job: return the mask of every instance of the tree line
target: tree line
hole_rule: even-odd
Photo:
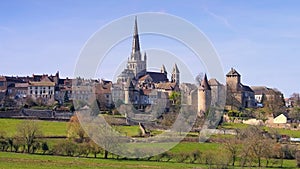
[[[169,161],[184,163],[194,163],[205,164],[213,168],[229,168],[232,166],[239,166],[243,167],[250,166],[255,166],[259,167],[266,166],[272,166],[283,167],[283,159],[296,159],[299,166],[300,166],[300,154],[295,146],[287,144],[283,145],[279,143],[276,133],[271,134],[258,127],[252,126],[245,129],[237,131],[237,135],[230,137],[221,139],[219,148],[216,150],[211,150],[201,151],[197,149],[189,152],[176,152],[168,151],[158,155],[140,158],[136,158],[135,160],[145,160],[170,162]],[[16,135],[12,137],[7,137],[5,132],[0,132],[0,150],[5,151],[38,154],[57,155],[83,157],[91,157],[98,158],[101,154],[103,158],[128,159],[123,157],[110,153],[101,147],[88,137],[80,126],[77,118],[75,115],[68,124],[68,138],[59,141],[51,145],[45,140],[39,126],[38,122],[26,120],[21,123],[17,126]],[[114,144],[112,139],[105,144]],[[146,152],[140,152],[145,154]]]

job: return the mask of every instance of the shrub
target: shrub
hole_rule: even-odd
[[[49,149],[47,142],[43,142],[41,147],[43,151],[43,154],[45,154]]]
[[[186,161],[189,157],[189,154],[184,152],[181,152],[175,155],[175,157],[176,162],[177,162],[181,163]]]
[[[201,156],[202,153],[198,150],[196,150],[192,152],[189,154],[190,163],[195,163],[195,162],[200,160]]]
[[[60,142],[54,146],[54,153],[57,155],[61,155],[74,156],[75,152],[76,152],[78,147],[77,144],[70,140],[65,140]]]

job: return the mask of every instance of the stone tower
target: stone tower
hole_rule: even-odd
[[[133,95],[134,95],[134,86],[131,80],[129,78],[125,86],[124,87],[124,93],[125,97],[124,102],[126,104],[131,104]]]
[[[201,115],[209,110],[211,102],[211,88],[208,82],[206,74],[205,73],[203,80],[201,82],[200,86],[198,88],[198,111],[199,115]]]
[[[241,80],[241,76],[234,68],[230,68],[232,69],[226,74],[226,84],[228,89],[226,90],[230,90],[234,92],[235,91],[239,91],[240,89]]]
[[[166,66],[162,65],[160,72],[167,76],[167,72],[165,67]]]
[[[142,57],[140,49],[139,37],[137,23],[137,18],[135,18],[134,31],[133,38],[131,55],[129,59],[128,58],[128,63],[127,68],[130,70],[132,70],[136,78],[138,78],[141,76],[146,74],[146,64],[147,60],[146,53],[144,55],[142,59]]]
[[[171,79],[171,82],[174,83],[178,84],[179,86],[180,82],[180,74],[179,70],[177,66],[177,64],[175,64],[173,68]]]

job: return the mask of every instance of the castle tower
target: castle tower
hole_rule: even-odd
[[[226,75],[226,84],[228,88],[232,91],[236,91],[240,90],[241,79],[241,75],[233,68],[231,68],[231,69]]]
[[[133,38],[131,55],[129,59],[128,58],[128,63],[127,68],[130,70],[132,70],[136,78],[140,77],[141,76],[146,74],[146,61],[147,57],[145,52],[143,59],[142,59],[141,55],[139,38],[137,22],[137,18],[135,18],[134,31]]]
[[[173,68],[171,79],[171,82],[174,83],[178,84],[179,86],[180,80],[180,74],[179,70],[177,66],[177,64],[175,64]]]
[[[167,76],[167,72],[165,67],[166,66],[162,65],[160,72]]]
[[[203,80],[201,82],[200,86],[198,88],[198,111],[199,115],[201,115],[209,110],[209,109],[211,102],[211,88],[208,82],[206,74],[205,73]]]
[[[124,93],[125,97],[124,102],[126,104],[131,104],[132,99],[134,92],[134,86],[131,80],[129,79],[128,78],[126,85],[124,87]]]

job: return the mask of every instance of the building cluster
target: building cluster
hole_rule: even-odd
[[[27,76],[24,77],[0,76],[0,95],[1,105],[3,106],[8,99],[15,101],[15,106],[23,106],[27,103],[29,99],[41,105],[51,105],[58,101],[59,105],[69,101],[75,100],[79,100],[87,102],[93,97],[91,96],[96,96],[99,100],[103,101],[103,105],[108,108],[111,106],[111,82],[103,80],[89,80],[78,78],[72,79],[59,77],[59,71],[54,75],[46,75],[48,74]]]
[[[100,109],[108,109],[121,104],[131,104],[140,109],[146,109],[149,105],[160,104],[165,104],[165,111],[169,111],[170,105],[175,104],[171,97],[175,93],[180,93],[180,103],[193,106],[199,113],[207,112],[211,106],[215,106],[226,105],[226,109],[235,109],[254,108],[259,106],[263,106],[263,98],[270,98],[283,97],[283,95],[277,90],[261,86],[256,86],[250,87],[241,83],[241,76],[233,67],[226,75],[226,84],[221,84],[218,80],[213,78],[208,80],[206,73],[198,85],[189,83],[180,83],[180,70],[175,62],[169,80],[168,76],[168,72],[163,64],[159,72],[153,72],[147,71],[147,56],[145,52],[142,56],[139,38],[137,20],[135,20],[131,55],[128,59],[127,65],[118,77],[116,82],[101,80],[96,80],[77,78],[73,79],[65,78],[60,78],[58,71],[55,75],[35,75],[23,77],[0,76],[0,100],[7,98],[14,99],[18,105],[24,105],[26,99],[30,98],[35,101],[45,104],[52,104],[56,101],[61,104],[68,101],[75,100],[89,101],[96,98],[100,105]]]

